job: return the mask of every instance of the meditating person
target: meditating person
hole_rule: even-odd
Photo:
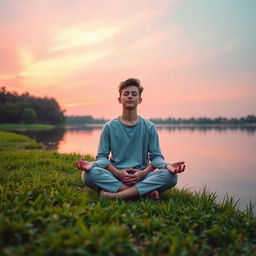
[[[150,121],[138,115],[137,110],[138,106],[142,101],[141,97],[143,89],[138,79],[130,78],[120,83],[118,100],[122,107],[122,115],[106,123],[103,128],[100,139],[96,161],[91,162],[85,161],[82,157],[77,163],[78,169],[82,170],[82,180],[84,184],[93,189],[99,190],[102,196],[110,198],[130,198],[140,196],[148,195],[157,200],[162,192],[173,187],[177,184],[177,174],[185,171],[185,164],[183,161],[174,163],[170,163],[165,161],[160,149],[158,134],[154,124]]]

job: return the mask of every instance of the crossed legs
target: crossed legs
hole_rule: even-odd
[[[152,172],[145,176],[142,180],[138,182],[133,186],[130,187],[114,177],[111,173],[104,169],[98,167],[94,167],[88,172],[82,172],[82,177],[83,183],[90,187],[94,189],[101,190],[101,195],[105,197],[112,198],[129,198],[139,196],[147,195],[155,199],[159,199],[159,193],[160,193],[175,186],[177,182],[177,174],[171,174],[168,170],[164,169],[160,169]]]
[[[127,198],[134,197],[139,195],[138,191],[133,185],[132,187],[124,183],[123,182],[117,191],[118,192],[109,192],[107,187],[106,189],[106,187],[100,192],[102,196],[110,198],[114,198],[118,197],[123,198]],[[88,173],[86,171],[82,171],[81,177],[84,184],[92,188],[95,188],[95,186],[92,186],[91,181],[87,179],[86,179]],[[109,178],[112,179],[111,174]],[[100,188],[99,188],[97,189],[102,189]],[[157,194],[159,194],[158,191]],[[87,180],[87,183],[86,181]]]

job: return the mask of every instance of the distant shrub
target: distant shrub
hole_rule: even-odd
[[[29,123],[27,124],[35,123],[37,120],[37,113],[31,108],[24,108],[23,113],[22,113],[20,121],[24,123]]]

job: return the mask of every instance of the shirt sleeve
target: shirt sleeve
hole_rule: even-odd
[[[161,152],[159,144],[159,140],[157,131],[154,125],[151,128],[151,134],[149,144],[149,158],[151,162],[152,165],[156,168],[160,169],[164,169],[167,164],[169,164],[168,162],[164,161],[164,158]]]
[[[105,168],[110,165],[109,157],[110,149],[110,142],[109,127],[106,125],[104,125],[100,138],[99,144],[98,146],[98,150],[95,162],[91,162],[93,163],[93,166],[98,167]]]

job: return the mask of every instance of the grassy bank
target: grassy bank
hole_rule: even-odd
[[[204,191],[194,194],[188,191],[173,189],[164,193],[159,201],[143,198],[136,201],[108,200],[100,198],[97,193],[83,186],[80,179],[80,173],[74,168],[74,162],[81,156],[73,154],[61,154],[39,150],[16,150],[23,147],[24,140],[31,144],[31,141],[27,138],[20,140],[19,135],[1,132],[0,137],[2,142],[9,146],[0,151],[0,255],[255,255],[256,247],[256,221],[250,209],[243,213],[236,210],[234,201],[230,198],[218,206],[215,202],[215,194]],[[88,160],[92,159],[87,155]]]
[[[35,141],[25,136],[16,134],[13,133],[0,131],[0,153],[1,151],[14,150],[20,150],[39,149],[43,149],[43,145],[35,142]]]
[[[18,124],[6,123],[4,124],[0,124],[0,130],[9,130],[7,131],[16,130],[46,130],[54,128],[54,126],[49,124]]]

